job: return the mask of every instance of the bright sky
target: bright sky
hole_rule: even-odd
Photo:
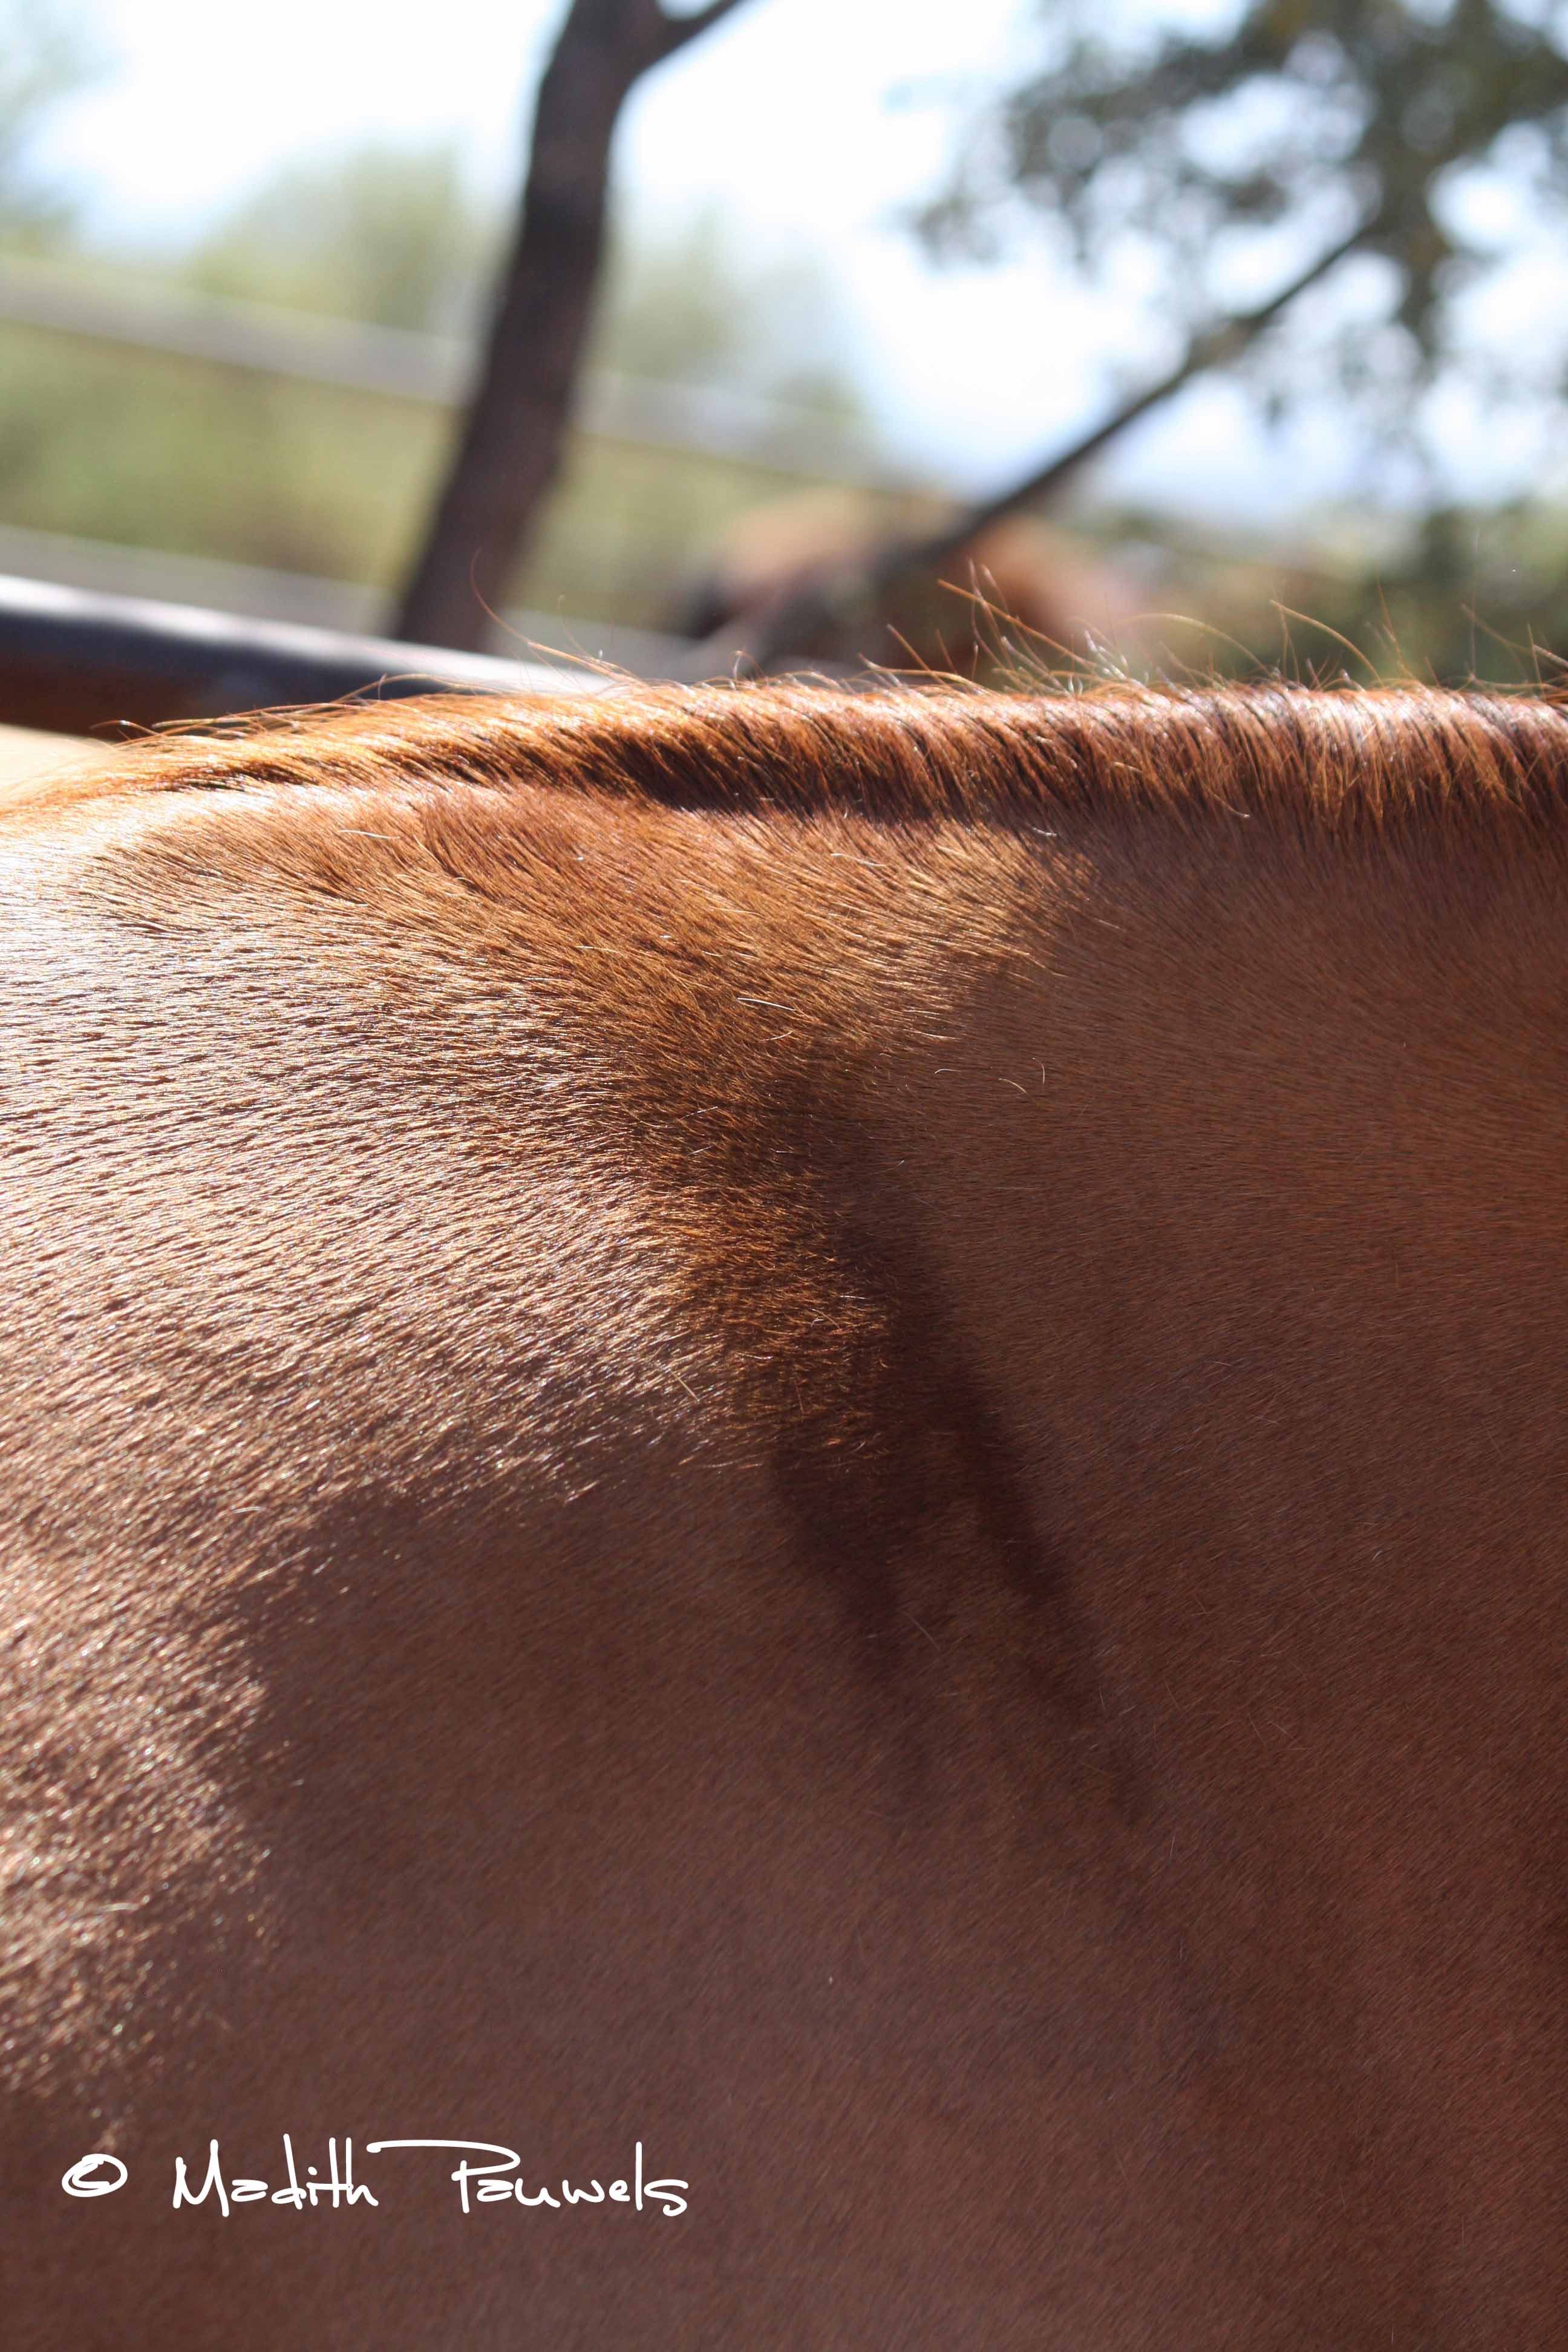
[[[1018,56],[1033,0],[746,0],[731,17],[647,81],[630,105],[617,157],[621,201],[666,207],[715,201],[773,251],[804,246],[826,260],[861,331],[861,366],[892,448],[960,486],[982,489],[1001,483],[1094,420],[1118,383],[1134,383],[1163,355],[1131,306],[1084,294],[1037,256],[1004,268],[934,271],[895,218],[937,180],[964,90],[980,93]],[[318,152],[366,136],[458,137],[481,183],[514,186],[528,100],[563,4],[556,0],[267,0],[266,6],[216,7],[211,0],[87,0],[114,69],[58,121],[47,159],[90,195],[98,226],[131,236],[184,234],[289,154]],[[1236,515],[1273,514],[1356,488],[1331,428],[1306,426],[1288,446],[1262,436],[1236,394],[1199,388],[1127,439],[1101,478],[1108,488]],[[1518,443],[1506,452],[1458,415],[1453,439],[1465,488],[1504,490],[1538,458]],[[944,103],[898,104],[900,89],[938,84],[952,94]]]

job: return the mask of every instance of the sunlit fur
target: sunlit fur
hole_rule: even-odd
[[[1042,801],[1110,817],[1120,809],[1228,814],[1237,810],[1374,822],[1395,811],[1494,813],[1508,805],[1555,808],[1562,793],[1568,718],[1548,698],[1468,695],[1415,688],[1311,692],[1283,685],[1205,690],[1111,686],[1037,698],[938,685],[868,694],[797,684],[763,688],[632,688],[580,699],[449,698],[268,714],[206,733],[195,728],[156,735],[64,782],[45,780],[30,804],[37,817],[69,800],[279,786],[384,791],[479,785],[511,795],[524,783],[692,808],[1026,821]],[[294,819],[308,830],[310,809],[297,792]]]
[[[0,1497],[0,2308],[17,2352],[131,2346],[1027,2347],[1027,2352],[1548,2346],[1565,2341],[1568,1972],[1560,1840],[1568,1781],[1563,1629],[1568,1486],[1568,718],[1545,698],[1124,688],[1049,698],[784,686],[378,705],[163,736],[18,791],[0,807],[5,1404]],[[280,2181],[282,2133],[322,2167],[328,2135],[472,2137],[521,2149],[529,2184],[648,2166],[692,2183],[687,2215],[457,2210],[442,2158],[355,2158],[376,2211],[172,2210],[173,2158]],[[59,2176],[89,2147],[132,2167],[118,2197],[69,2200]]]

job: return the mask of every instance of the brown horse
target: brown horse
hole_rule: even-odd
[[[1267,690],[1005,700],[955,690],[858,698],[792,688],[371,708],[150,744],[37,784],[0,809],[5,916],[5,1381],[0,1600],[0,2326],[16,2352],[194,2347],[1027,2347],[1027,2352],[1530,2348],[1568,2342],[1568,719],[1544,702]]]
[[[1015,670],[1023,660],[1070,661],[1108,642],[1122,656],[1137,656],[1149,635],[1131,577],[1034,515],[1015,515],[994,524],[941,563],[921,565],[863,606],[853,594],[853,577],[884,551],[890,530],[918,540],[943,520],[943,509],[931,500],[911,499],[881,513],[867,495],[843,490],[799,493],[747,509],[734,519],[711,551],[705,573],[689,585],[668,622],[680,634],[744,651],[793,597],[838,583],[852,587],[849,605],[808,632],[794,651],[804,660],[853,665],[867,662],[970,675]]]

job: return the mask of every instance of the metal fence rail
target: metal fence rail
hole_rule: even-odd
[[[43,260],[0,256],[0,321],[151,353],[179,356],[215,365],[446,406],[458,405],[467,395],[477,358],[473,340],[370,325],[227,299],[153,280],[112,278]],[[595,369],[584,377],[576,422],[589,436],[700,456],[727,456],[782,476],[907,493],[912,485],[901,469],[853,448],[815,413],[732,391],[644,380]]]
[[[379,636],[387,601],[385,591],[357,583],[242,563],[226,559],[38,530],[0,521],[0,575],[63,585],[92,593],[206,609],[262,621],[282,621],[353,637]],[[689,677],[693,673],[693,640],[598,617],[510,605],[500,613],[500,658],[543,667],[591,667],[602,663],[645,679]]]
[[[560,693],[591,691],[602,682],[595,671],[419,646],[293,624],[244,618],[189,606],[92,592],[0,574],[0,720],[77,734],[122,719],[140,725],[284,705],[326,702],[360,693],[395,698],[433,691]]]

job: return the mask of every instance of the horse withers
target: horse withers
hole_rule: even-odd
[[[0,1457],[0,2293],[16,2352],[136,2346],[1026,2347],[1031,2352],[1551,2346],[1564,2341],[1568,1971],[1563,1865],[1568,1426],[1568,718],[1544,701],[1268,688],[1007,699],[956,690],[843,695],[795,687],[370,706],[157,740],[36,781],[3,803],[5,1430]]]

